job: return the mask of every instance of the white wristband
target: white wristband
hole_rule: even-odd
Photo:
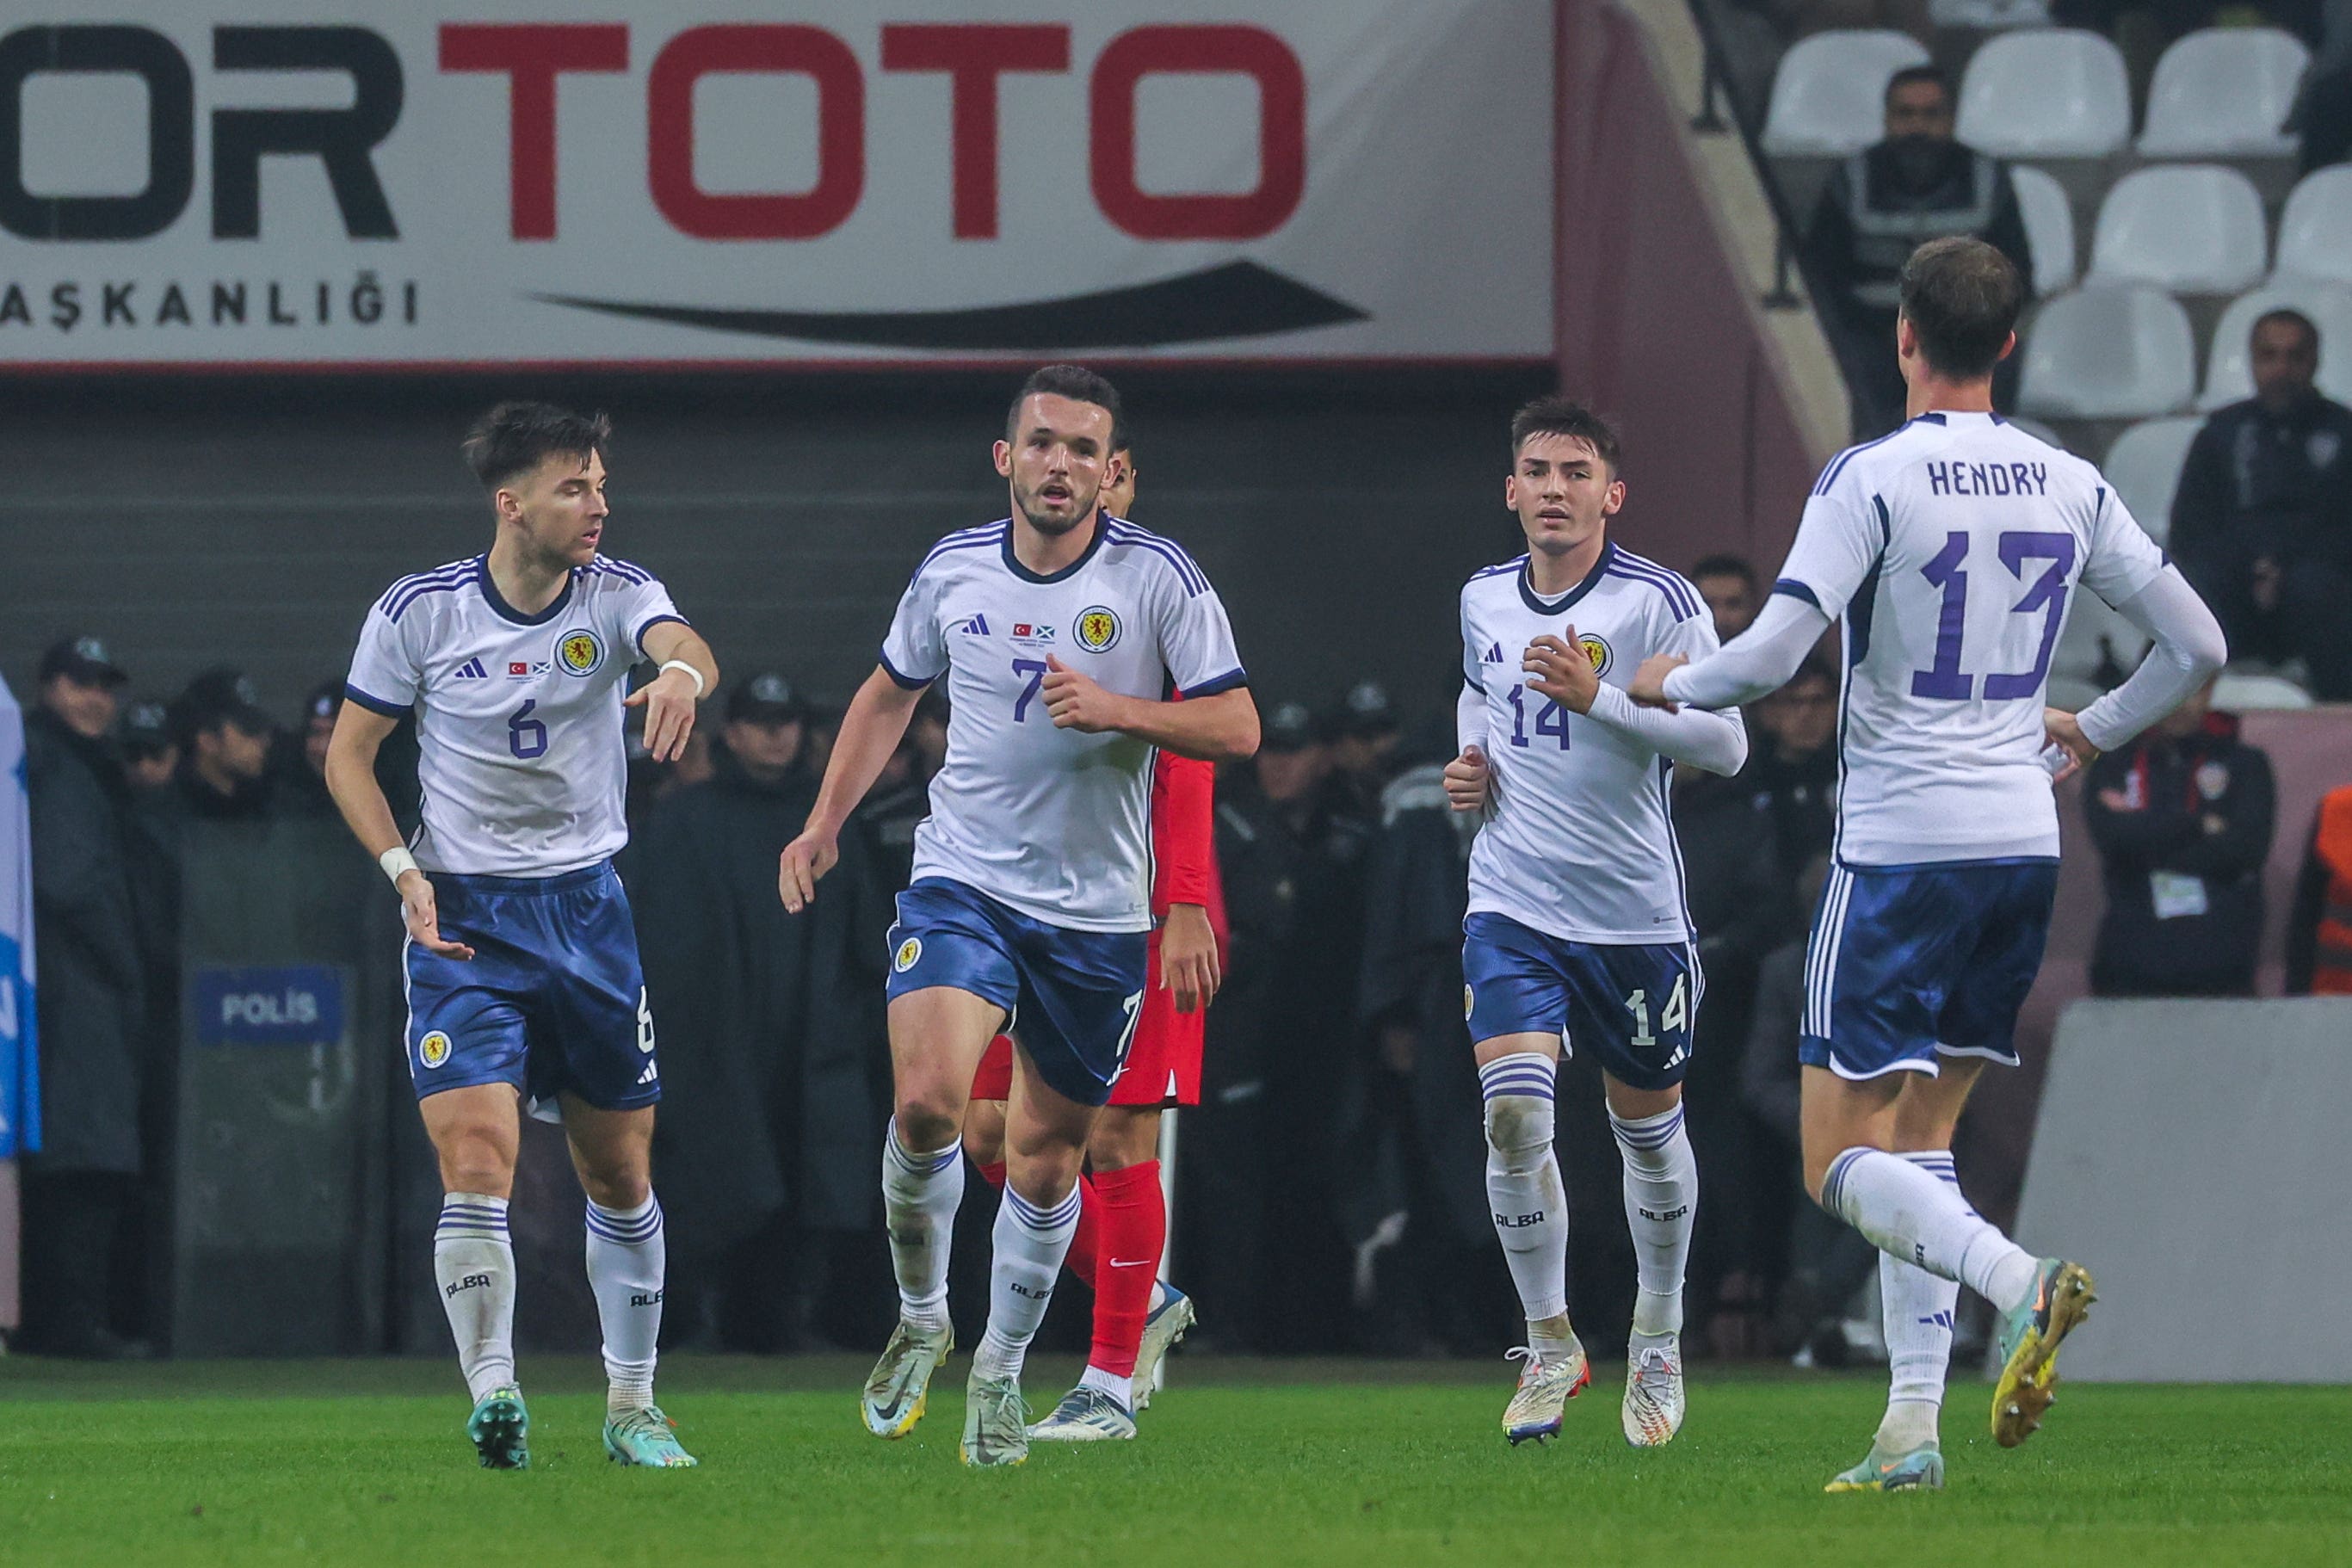
[[[421,869],[408,847],[397,846],[379,856],[379,865],[396,889],[402,876],[409,871]]]
[[[706,688],[705,679],[699,669],[683,659],[671,659],[661,664],[658,668],[663,671],[673,669],[681,670],[688,674],[696,685],[698,700],[703,695]]]

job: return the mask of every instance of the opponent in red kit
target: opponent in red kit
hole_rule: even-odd
[[[1220,984],[1224,909],[1213,849],[1213,764],[1162,752],[1157,760],[1150,802],[1154,878],[1148,982],[1129,1053],[1087,1144],[1087,1170],[1081,1179],[1081,1215],[1066,1266],[1094,1291],[1093,1342],[1085,1374],[1048,1417],[1028,1430],[1032,1440],[1073,1441],[1131,1438],[1137,1431],[1132,1413],[1148,1403],[1157,1362],[1194,1321],[1191,1300],[1157,1278],[1168,1231],[1158,1153],[1160,1110],[1199,1103],[1205,1008]],[[1005,1107],[1012,1085],[1012,1040],[1002,1035],[993,1041],[974,1077],[964,1128],[964,1149],[984,1177],[1003,1190]],[[1137,475],[1131,451],[1122,448],[1102,491],[1106,511],[1126,517]]]

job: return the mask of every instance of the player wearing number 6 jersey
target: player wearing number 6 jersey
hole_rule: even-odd
[[[1021,390],[993,454],[1013,503],[1008,520],[945,536],[917,568],[884,639],[879,667],[853,700],[804,833],[782,854],[780,894],[797,911],[835,861],[838,831],[896,748],[922,689],[944,678],[951,703],[946,762],[930,784],[931,814],[918,829],[912,884],[898,899],[887,985],[896,1116],[886,1137],[882,1186],[902,1318],[864,1391],[864,1420],[878,1436],[903,1436],[923,1414],[929,1379],[950,1347],[946,1299],[949,1239],[964,1178],[959,1138],[976,1066],[1000,1029],[1018,1040],[1006,1129],[1006,1189],[995,1228],[988,1327],[970,1373],[961,1458],[976,1466],[1020,1463],[1028,1452],[1018,1374],[1077,1225],[1079,1168],[1096,1116],[1120,1075],[1143,998],[1150,913],[1149,796],[1155,750],[1218,761],[1253,754],[1259,727],[1223,606],[1197,565],[1172,542],[1107,515],[1097,503],[1108,461],[1121,444],[1118,394],[1103,378],[1073,365],[1040,369]]]
[[[2031,1257],[1969,1209],[1954,1175],[1949,1140],[1969,1090],[1987,1061],[2013,1065],[2015,1017],[2039,968],[2052,911],[2060,838],[2051,781],[2151,724],[2218,668],[2226,656],[2219,626],[2094,468],[2006,424],[1990,411],[1992,369],[2012,347],[2023,286],[2010,261],[1981,241],[1948,238],[1920,247],[1904,268],[1897,344],[1912,418],[1895,434],[1836,458],[1817,483],[1769,604],[1751,628],[1710,659],[1651,661],[1634,681],[1638,700],[1713,709],[1752,700],[1787,681],[1829,622],[1843,618],[1845,656],[1836,858],[1814,920],[1801,1037],[1803,1161],[1808,1191],[1877,1246],[1892,1375],[1889,1406],[1867,1459],[1831,1482],[1830,1490],[1885,1490],[1943,1484],[1937,1423],[1958,1281],[1986,1296],[2004,1317],[1991,1430],[2004,1447],[2030,1436],[2051,1397],[2057,1347],[2091,1303],[2091,1277],[2075,1262]],[[2156,650],[2130,679],[2076,715],[2044,707],[2045,679],[2071,599],[2082,588],[2096,594],[2155,638]]]
[[[1668,803],[1669,772],[1676,760],[1727,775],[1744,763],[1748,742],[1738,714],[1664,713],[1633,705],[1622,686],[1653,654],[1705,655],[1717,647],[1710,616],[1688,581],[1611,542],[1606,527],[1624,500],[1616,436],[1603,420],[1565,398],[1543,397],[1515,416],[1506,500],[1518,514],[1528,553],[1475,575],[1461,594],[1465,685],[1457,720],[1463,752],[1445,773],[1454,806],[1488,813],[1472,850],[1465,948],[1465,1006],[1486,1102],[1488,1195],[1528,1325],[1522,1377],[1502,1421],[1512,1443],[1558,1434],[1566,1402],[1590,1380],[1584,1352],[1570,1323],[1566,1297],[1568,1213],[1554,1148],[1554,1079],[1562,1047],[1597,1059],[1624,1169],[1624,1201],[1640,1273],[1621,1425],[1628,1442],[1645,1447],[1671,1441],[1683,1421],[1682,1289],[1698,1186],[1681,1095],[1702,989]]]
[[[409,1067],[446,1193],[435,1243],[435,1273],[476,1407],[467,1429],[487,1468],[528,1466],[527,1416],[514,1373],[512,1323],[517,1274],[506,1221],[520,1133],[518,1100],[561,1118],[586,1196],[587,1266],[600,1316],[609,1386],[604,1445],[614,1462],[667,1468],[693,1465],[651,1396],[666,1267],[662,1213],[650,1187],[649,1152],[659,1074],[628,902],[609,862],[625,841],[624,705],[644,707],[647,749],[665,763],[684,750],[698,696],[719,679],[711,653],[648,572],[597,552],[605,524],[605,422],[541,405],[503,404],[475,426],[464,450],[498,517],[496,540],[486,554],[400,580],[364,619],[326,765],[327,783],[347,822],[399,889],[409,937],[403,954]],[[417,713],[424,824],[404,847],[373,773],[373,758],[398,715]],[[642,661],[661,668],[636,695],[624,699],[626,672]]]

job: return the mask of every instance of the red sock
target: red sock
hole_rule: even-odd
[[[1079,1180],[1080,1207],[1079,1218],[1065,1262],[1065,1268],[1091,1289],[1096,1289],[1101,1232],[1101,1198],[1096,1177],[1082,1173]]]
[[[977,1165],[979,1172],[992,1187],[1001,1194],[1006,1186],[1006,1165],[1002,1160],[996,1163]]]
[[[1153,1288],[1165,1245],[1167,1218],[1158,1161],[1152,1160],[1093,1177],[1097,1224],[1106,1258],[1097,1286],[1089,1365],[1122,1376],[1132,1375]]]

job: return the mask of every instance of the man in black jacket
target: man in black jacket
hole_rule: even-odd
[[[1809,271],[1846,372],[1853,400],[1856,439],[1868,439],[1902,423],[1906,395],[1895,347],[1898,279],[1904,263],[1921,243],[1950,236],[1974,236],[2001,249],[2026,280],[2033,276],[2027,237],[2009,168],[1957,141],[1951,82],[1940,68],[1922,65],[1895,72],[1884,98],[1885,138],[1833,170],[1822,191],[1803,239]],[[2009,373],[1996,382],[2005,407]]]
[[[23,1192],[25,1340],[29,1348],[58,1354],[107,1358],[143,1352],[143,1345],[117,1332],[121,1308],[110,1277],[118,1246],[139,1205],[142,961],[126,838],[127,785],[107,740],[126,677],[97,638],[80,636],[52,646],[40,665],[40,705],[26,723],[36,942],[39,961],[38,1031],[44,1127],[43,1149],[26,1162]]]
[[[764,672],[730,690],[710,778],[663,796],[625,860],[652,1006],[663,1024],[665,1102],[655,1133],[681,1302],[701,1294],[681,1329],[702,1315],[727,1348],[772,1352],[872,1337],[887,1328],[824,1315],[877,1298],[843,1283],[860,1249],[878,1255],[878,1219],[870,1170],[878,1166],[887,1079],[879,1003],[889,905],[860,836],[843,835],[841,863],[826,884],[845,891],[792,915],[775,899],[772,868],[783,847],[798,835],[814,798],[818,777],[804,765],[807,708],[783,676]]]
[[[2352,410],[2320,395],[2315,384],[2321,343],[2315,325],[2298,311],[2282,309],[2264,313],[2251,329],[2250,357],[2256,395],[2217,411],[2190,444],[2175,499],[2167,546],[2221,622],[2233,653],[2305,662],[2314,696],[2325,701],[2352,700]]]
[[[2088,772],[2084,804],[2092,834],[2102,854],[2107,905],[2097,936],[2091,971],[2092,991],[2100,995],[2252,995],[2263,915],[2261,870],[2270,849],[2274,816],[2273,776],[2265,753],[2241,742],[2235,717],[2210,711],[2210,682],[2125,751],[2099,757]]]

